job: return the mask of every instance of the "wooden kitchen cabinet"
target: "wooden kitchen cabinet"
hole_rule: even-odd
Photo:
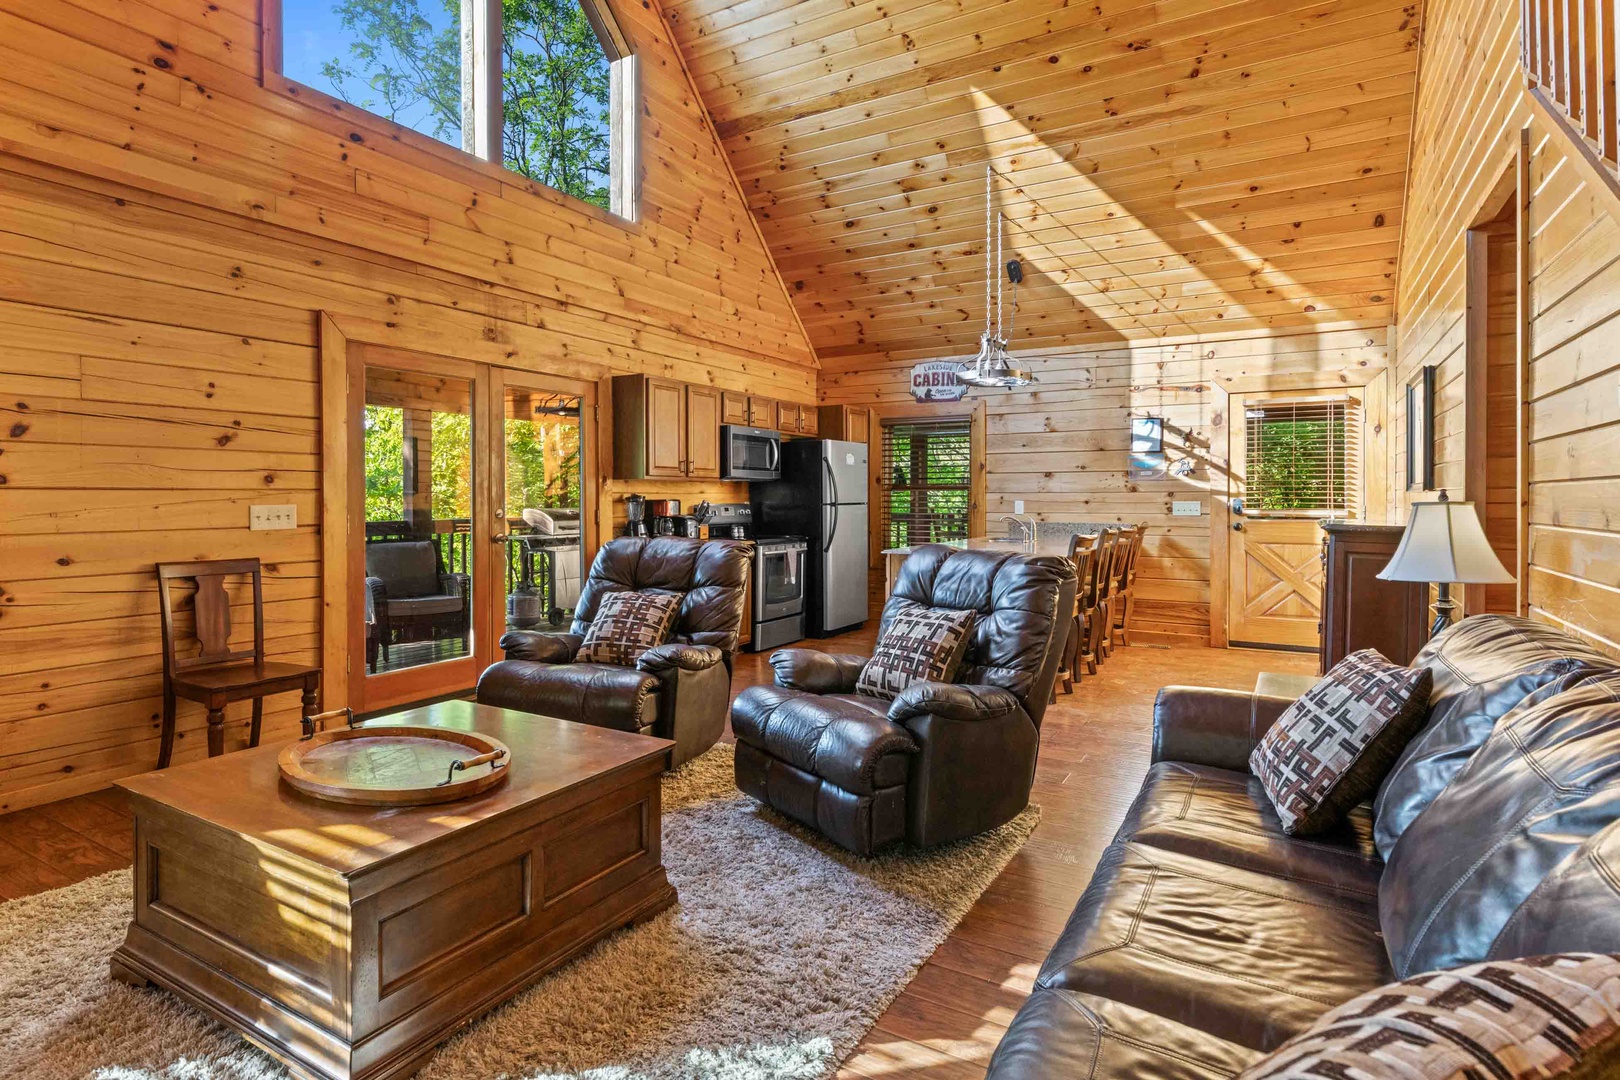
[[[818,408],[813,405],[798,405],[797,409],[799,422],[798,429],[799,433],[808,436],[817,436],[819,432],[819,415]]]
[[[818,408],[818,429],[821,438],[869,443],[870,410],[867,406],[844,405],[825,405]]]
[[[778,415],[777,402],[772,399],[750,395],[748,399],[748,407],[749,415],[748,426],[765,429],[776,429],[778,425]]]
[[[720,475],[720,453],[719,432],[722,410],[722,395],[718,388],[688,384],[685,389],[686,397],[685,439],[687,448],[686,477],[702,479],[718,479]]]
[[[750,426],[749,395],[734,391],[722,391],[721,396],[721,422],[727,425]]]
[[[618,479],[701,478],[714,479],[720,475],[719,434],[722,409],[721,391],[713,387],[692,385],[660,377],[633,375],[613,378],[613,476]]]

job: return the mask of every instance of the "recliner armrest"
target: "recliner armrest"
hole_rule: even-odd
[[[713,646],[678,643],[665,643],[647,650],[636,661],[636,669],[663,679],[679,671],[703,671],[721,664],[724,658],[722,650]]]
[[[810,649],[786,649],[775,651],[768,660],[775,671],[776,686],[817,694],[853,693],[860,673],[869,658],[854,654],[832,654]]]
[[[1161,688],[1155,704],[1152,762],[1178,761],[1247,773],[1249,755],[1278,717],[1293,703],[1292,699],[1236,690],[1181,686]]]
[[[563,664],[572,663],[582,640],[579,636],[569,633],[560,633],[514,630],[503,634],[499,641],[507,659],[536,661],[546,663]]]
[[[891,722],[902,724],[916,717],[930,715],[952,720],[969,721],[990,720],[1020,711],[1022,706],[1018,698],[1006,689],[986,685],[917,681],[906,686],[892,702],[887,715]]]

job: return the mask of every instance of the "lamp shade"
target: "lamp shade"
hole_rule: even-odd
[[[1472,503],[1448,501],[1443,491],[1440,501],[1414,504],[1401,541],[1387,566],[1377,576],[1384,580],[1439,583],[1492,584],[1514,582],[1515,578],[1501,563],[1488,541]]]

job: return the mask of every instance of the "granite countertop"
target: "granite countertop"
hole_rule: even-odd
[[[1071,537],[1075,535],[1091,535],[1109,528],[1122,527],[1120,522],[1054,522],[1042,521],[1036,523],[1037,533],[1034,554],[1067,556]],[[1028,547],[1021,540],[1003,535],[997,536],[983,536],[945,542],[948,546],[977,550],[1018,551],[1028,552]],[[883,550],[882,555],[902,555],[911,553],[913,547],[903,546]]]

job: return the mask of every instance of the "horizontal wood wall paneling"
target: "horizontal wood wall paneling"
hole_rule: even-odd
[[[807,403],[815,400],[816,359],[656,8],[628,4],[620,14],[642,60],[643,207],[632,225],[278,79],[260,86],[258,0],[41,0],[0,10],[0,812],[91,790],[156,763],[161,666],[153,563],[254,555],[265,562],[267,649],[274,658],[320,663],[328,600],[321,592],[323,548],[320,339],[322,314],[366,340],[593,380],[613,373],[646,372]],[[205,753],[203,710],[181,705],[176,761]],[[296,530],[250,532],[253,503],[293,504]],[[268,702],[265,739],[284,739],[298,730],[295,695]],[[739,484],[672,485],[672,497],[742,499]],[[246,739],[247,704],[228,710],[228,744]]]
[[[1520,5],[1510,0],[1471,3],[1443,0],[1429,6],[1413,127],[1413,150],[1399,273],[1397,367],[1391,385],[1390,476],[1404,476],[1394,448],[1404,445],[1405,418],[1399,390],[1421,364],[1438,366],[1438,483],[1460,488],[1466,471],[1465,284],[1463,239],[1506,169],[1513,168],[1522,131],[1529,150],[1522,198],[1526,214],[1527,380],[1525,396],[1527,512],[1525,596],[1528,612],[1619,654],[1620,485],[1613,462],[1620,451],[1620,351],[1620,204],[1561,129],[1535,110],[1525,92],[1518,58]],[[1499,475],[1486,495],[1499,506],[1519,496]],[[1474,412],[1489,424],[1516,422],[1498,406]],[[1392,491],[1390,512],[1401,516],[1413,497]]]

